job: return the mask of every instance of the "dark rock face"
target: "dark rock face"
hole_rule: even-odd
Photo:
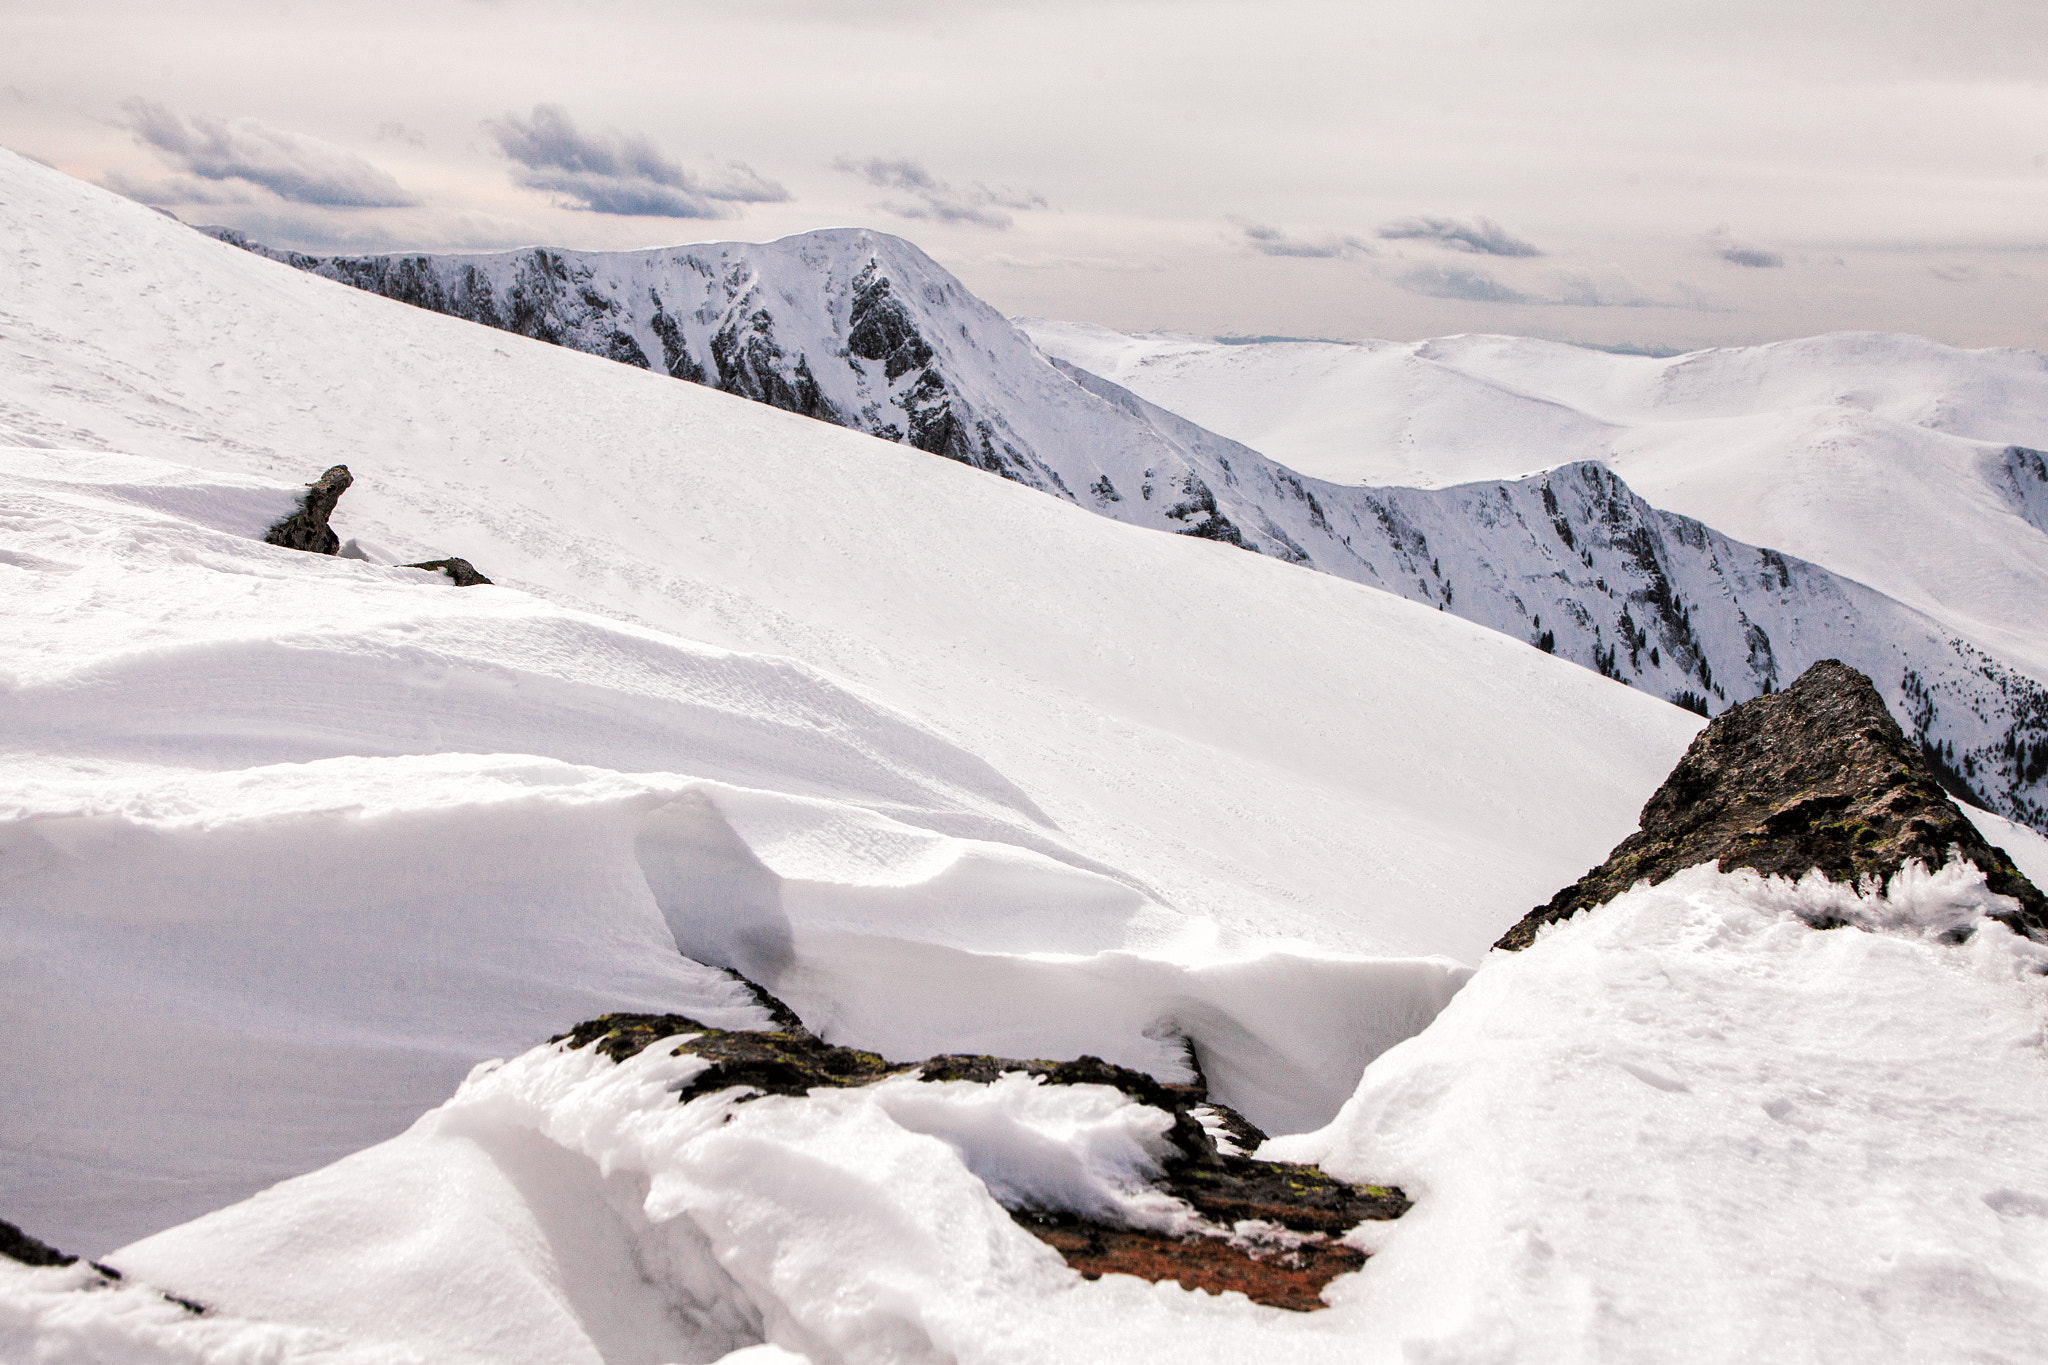
[[[340,538],[329,526],[329,520],[341,496],[352,484],[353,478],[345,464],[330,467],[317,481],[308,485],[299,510],[270,528],[264,536],[265,543],[318,554],[335,555],[340,547]]]
[[[0,1256],[29,1266],[42,1268],[71,1266],[79,1262],[79,1257],[63,1253],[5,1221],[0,1219]],[[120,1270],[89,1260],[88,1265],[98,1278],[92,1287],[101,1288],[123,1281]],[[179,1296],[158,1291],[160,1297],[194,1315],[202,1315],[207,1311],[204,1305]]]
[[[735,1086],[799,1098],[818,1087],[853,1088],[913,1070],[925,1081],[993,1082],[1002,1074],[1021,1071],[1053,1084],[1103,1084],[1175,1117],[1168,1138],[1179,1155],[1168,1160],[1159,1188],[1189,1204],[1220,1232],[1184,1237],[1087,1220],[1068,1212],[1023,1208],[1010,1210],[1017,1222],[1054,1248],[1084,1277],[1121,1272],[1217,1292],[1233,1288],[1264,1304],[1301,1311],[1323,1307],[1319,1292],[1335,1276],[1361,1267],[1366,1255],[1335,1240],[1363,1221],[1399,1218],[1411,1205],[1397,1188],[1347,1185],[1310,1166],[1268,1162],[1220,1150],[1203,1118],[1247,1149],[1265,1139],[1256,1126],[1207,1098],[1204,1084],[1176,1086],[1087,1055],[1068,1063],[958,1054],[937,1056],[916,1064],[894,1064],[873,1053],[826,1044],[803,1028],[783,1005],[756,991],[778,1013],[775,1031],[728,1033],[678,1015],[609,1015],[583,1023],[553,1041],[590,1048],[620,1062],[676,1034],[696,1034],[675,1050],[709,1059],[713,1065],[679,1093],[682,1101]]]
[[[1659,883],[1684,868],[1715,860],[1722,871],[1744,868],[1794,879],[1816,869],[1834,881],[1885,880],[1913,859],[1937,869],[1954,858],[1970,862],[1985,874],[1990,890],[2020,902],[2010,927],[2039,936],[2048,931],[2048,903],[2002,851],[1988,844],[1951,800],[1919,745],[1908,739],[1867,677],[1836,660],[1822,660],[1785,689],[1736,706],[1708,724],[1643,810],[1640,829],[1614,849],[1607,861],[1524,917],[1494,946],[1517,951],[1532,942],[1537,928],[1607,901],[1640,881]]]
[[[61,1252],[24,1232],[13,1224],[0,1219],[0,1255],[26,1265],[41,1267],[60,1267],[74,1264],[78,1258]]]
[[[457,587],[492,584],[493,580],[481,574],[465,559],[453,557],[404,565],[406,567],[445,573]]]

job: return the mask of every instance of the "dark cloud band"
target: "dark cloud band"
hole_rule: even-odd
[[[1008,210],[1024,211],[1048,207],[1045,198],[1036,192],[994,188],[979,183],[962,190],[934,176],[921,163],[905,158],[839,158],[834,163],[834,168],[898,196],[882,202],[879,207],[896,216],[912,220],[971,224],[998,230],[1008,229],[1015,221]]]
[[[1484,217],[1464,218],[1422,216],[1387,223],[1377,228],[1377,237],[1390,240],[1424,240],[1459,251],[1501,257],[1532,257],[1544,254],[1541,249],[1490,219]]]
[[[242,196],[234,185],[255,186],[289,202],[337,208],[413,207],[422,202],[385,171],[356,154],[320,140],[266,126],[252,118],[230,121],[204,114],[182,116],[160,105],[137,98],[124,103],[128,126],[138,140],[187,177],[229,188],[181,202],[237,202]],[[154,189],[160,195],[174,191],[181,182],[175,179],[152,187],[131,181],[130,189]],[[186,182],[188,190],[201,195],[210,192]]]
[[[560,196],[569,207],[607,215],[702,219],[730,218],[735,204],[787,201],[788,191],[744,165],[730,162],[707,172],[690,171],[643,135],[622,133],[586,134],[577,128],[563,107],[541,104],[526,119],[514,114],[484,121],[484,127],[513,165],[513,179],[524,187]]]

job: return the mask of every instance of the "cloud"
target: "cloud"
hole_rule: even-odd
[[[513,178],[520,186],[560,196],[572,208],[601,214],[711,220],[733,216],[732,204],[788,201],[786,189],[738,163],[727,163],[705,174],[689,171],[642,135],[614,132],[589,136],[575,127],[566,110],[558,105],[536,104],[529,120],[510,113],[482,124],[514,166]]]
[[[239,181],[206,181],[193,176],[175,175],[153,179],[133,176],[119,171],[110,171],[101,177],[100,184],[116,193],[145,204],[160,206],[166,204],[223,206],[236,205],[276,204],[278,197],[250,183]]]
[[[1722,224],[1707,235],[1709,246],[1720,259],[1735,265],[1752,268],[1779,268],[1784,266],[1786,260],[1780,252],[1733,237],[1727,224]]]
[[[1278,257],[1309,258],[1338,258],[1372,254],[1372,247],[1353,236],[1327,236],[1313,240],[1295,237],[1276,227],[1243,220],[1234,220],[1239,227],[1247,245],[1260,254]]]
[[[1558,296],[1554,301],[1565,306],[1594,307],[1665,307],[1674,305],[1654,298],[1618,271],[1610,269],[1597,273],[1580,271],[1561,271],[1557,276]]]
[[[246,196],[250,186],[291,202],[334,208],[383,208],[416,206],[421,202],[381,168],[343,148],[316,139],[269,127],[253,119],[226,120],[205,114],[181,116],[160,105],[137,98],[124,103],[128,126],[138,141],[183,174],[162,182],[126,181],[131,188],[163,194]],[[169,202],[212,203],[250,201],[246,198],[194,197]]]
[[[1959,263],[1929,266],[1930,273],[1937,278],[1949,283],[1967,283],[1975,280],[1979,273],[1977,269],[1967,264]]]
[[[400,121],[394,120],[386,120],[380,123],[375,136],[378,141],[400,141],[415,146],[424,146],[425,140],[424,134]]]
[[[1379,238],[1391,240],[1426,240],[1458,251],[1501,257],[1530,257],[1544,255],[1539,248],[1492,220],[1481,216],[1465,219],[1435,216],[1421,216],[1382,224],[1376,231]]]
[[[859,160],[842,156],[833,163],[836,170],[858,176],[872,186],[910,196],[908,200],[885,200],[879,207],[896,216],[914,220],[973,224],[998,230],[1010,228],[1015,220],[1005,210],[1024,211],[1047,208],[1046,198],[1035,192],[991,187],[978,183],[964,191],[936,178],[920,163],[904,158],[870,158]]]
[[[449,210],[430,207],[369,215],[346,215],[299,208],[269,200],[267,205],[222,215],[225,223],[254,241],[273,248],[297,250],[311,254],[376,254],[392,252],[497,250],[533,244],[538,236],[534,224],[471,210]]]
[[[1439,264],[1416,264],[1395,277],[1393,282],[1402,289],[1429,297],[1480,302],[1505,303],[1541,303],[1550,301],[1531,297],[1502,283],[1487,272],[1462,266]]]

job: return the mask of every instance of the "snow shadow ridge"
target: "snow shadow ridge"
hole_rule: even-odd
[[[677,1092],[681,1102],[735,1088],[802,1099],[818,1089],[860,1088],[902,1074],[929,1083],[965,1082],[987,1085],[1019,1072],[1044,1085],[1105,1085],[1172,1118],[1155,1190],[1185,1204],[1195,1215],[1172,1230],[1132,1226],[1112,1216],[1005,1203],[1016,1222],[1048,1244],[1087,1279],[1118,1272],[1218,1293],[1235,1289],[1257,1302],[1301,1312],[1324,1307],[1320,1291],[1336,1276],[1362,1267],[1367,1255],[1338,1240],[1362,1222],[1398,1219],[1411,1203],[1396,1187],[1341,1183],[1314,1166],[1259,1160],[1248,1155],[1266,1136],[1240,1114],[1210,1100],[1198,1067],[1193,1084],[1173,1085],[1089,1055],[1063,1062],[949,1053],[911,1064],[891,1063],[875,1053],[827,1044],[803,1027],[788,1007],[735,972],[776,1018],[769,1031],[719,1031],[680,1015],[613,1014],[590,1020],[551,1040],[623,1062],[656,1044],[686,1034],[673,1050],[711,1063]]]
[[[1639,882],[1656,884],[1689,867],[1715,861],[1723,873],[1745,868],[1792,881],[1816,871],[1840,885],[1883,884],[1913,862],[1935,871],[1951,861],[1974,864],[1992,894],[2010,899],[2013,908],[1992,916],[2019,933],[2048,938],[2048,902],[2002,850],[1988,843],[1951,799],[1922,748],[1909,741],[1867,676],[1835,659],[1816,662],[1787,689],[1734,706],[1703,729],[1642,812],[1640,828],[1614,849],[1607,860],[1519,921],[1494,946],[1512,951],[1530,946],[1539,928],[1609,901]]]

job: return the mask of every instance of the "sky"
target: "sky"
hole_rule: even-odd
[[[227,224],[269,244],[318,251],[485,251],[525,245],[631,249],[863,225],[908,237],[1004,312],[1199,335],[1406,338],[1499,331],[1658,353],[1852,329],[1917,332],[1959,345],[2048,348],[2048,7],[2039,0],[1555,0],[1434,0],[1431,4],[1304,0],[354,0],[350,4],[9,0],[0,22],[0,144],[194,222]]]

